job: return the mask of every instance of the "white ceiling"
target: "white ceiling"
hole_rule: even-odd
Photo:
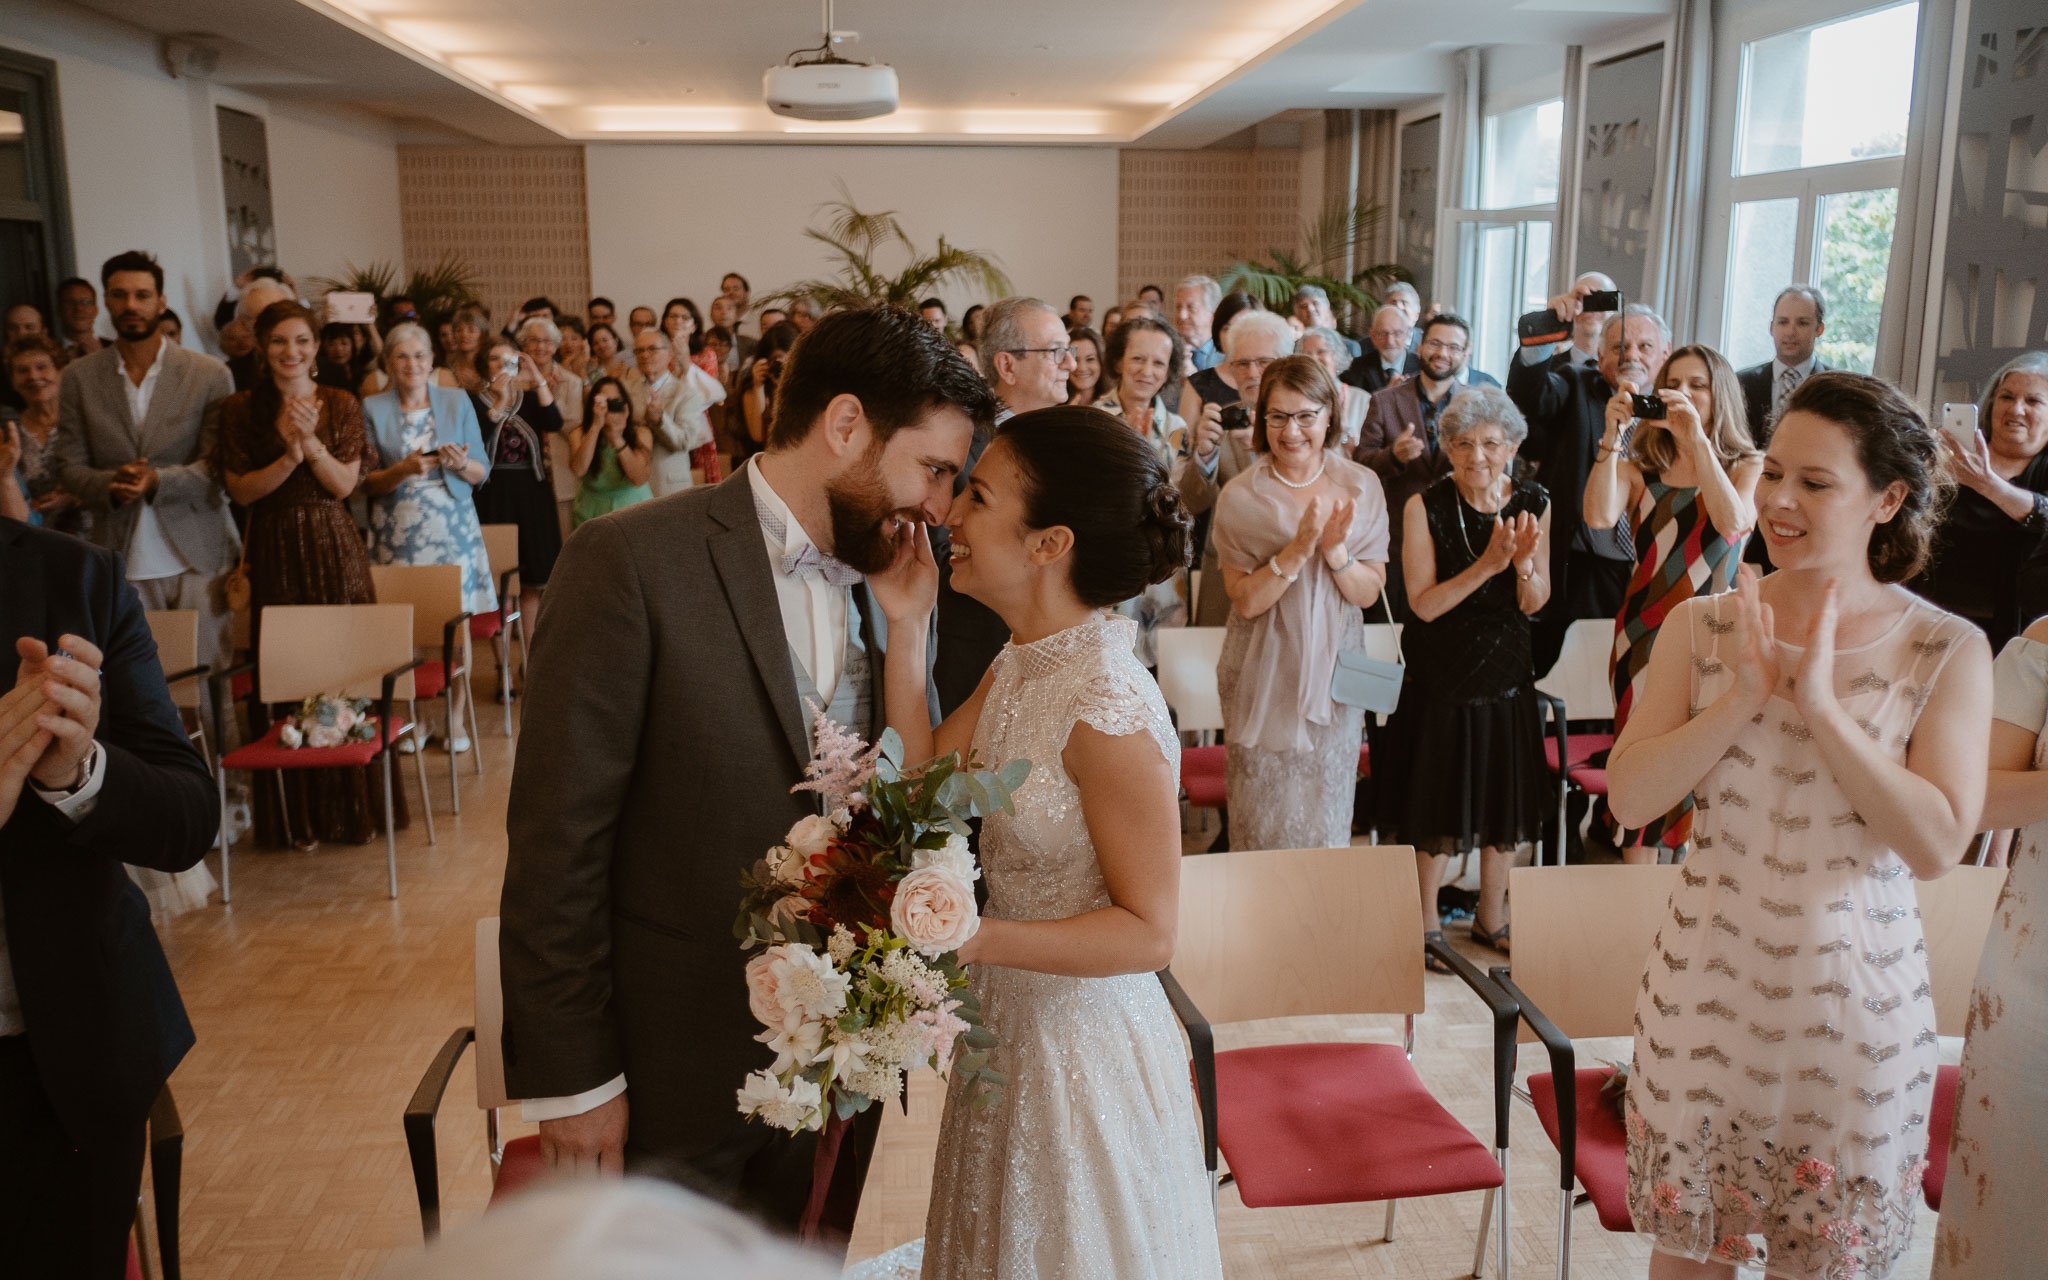
[[[87,7],[164,35],[185,35],[225,50],[214,78],[266,96],[348,101],[407,123],[422,136],[448,134],[504,143],[576,140],[1020,142],[1197,147],[1290,109],[1405,106],[1445,91],[1451,50],[1467,44],[1600,44],[1669,11],[1667,0],[839,0],[834,23],[861,36],[841,53],[896,66],[902,86],[899,112],[873,121],[823,125],[774,117],[761,102],[761,72],[793,50],[818,44],[822,14],[818,0],[581,0],[79,0]]]

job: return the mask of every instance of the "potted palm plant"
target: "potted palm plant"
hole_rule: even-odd
[[[895,211],[865,212],[857,208],[842,182],[840,199],[819,206],[826,219],[824,227],[807,227],[805,235],[827,246],[837,261],[837,275],[799,281],[758,300],[755,306],[784,308],[801,299],[821,310],[883,304],[912,308],[948,281],[964,280],[993,298],[1009,295],[1012,285],[992,255],[950,244],[942,234],[931,252],[922,254],[898,221]],[[891,274],[878,261],[878,255],[893,245],[907,260]]]
[[[1387,263],[1365,267],[1345,277],[1345,265],[1386,214],[1382,206],[1363,203],[1332,208],[1301,227],[1302,252],[1294,255],[1269,246],[1265,261],[1240,254],[1219,277],[1223,290],[1248,292],[1268,309],[1285,315],[1290,309],[1296,290],[1305,284],[1324,288],[1343,329],[1352,335],[1380,304],[1380,293],[1391,283],[1410,279],[1410,273],[1398,264]]]

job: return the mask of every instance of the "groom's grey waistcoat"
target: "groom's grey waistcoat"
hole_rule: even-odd
[[[761,528],[745,469],[724,483],[633,506],[587,523],[570,538],[550,579],[544,624],[537,629],[507,822],[509,850],[502,904],[501,949],[506,1079],[514,1097],[560,1097],[590,1090],[623,1071],[628,1079],[630,1153],[679,1159],[716,1178],[771,1140],[773,1132],[738,1115],[734,1095],[746,1074],[772,1061],[748,1009],[743,954],[731,932],[745,871],[816,805],[811,795],[790,793],[809,757],[807,727]],[[863,585],[851,592],[866,638],[869,683],[881,678],[886,630]],[[857,692],[871,714],[854,727],[871,738],[882,728],[883,699],[873,687]]]

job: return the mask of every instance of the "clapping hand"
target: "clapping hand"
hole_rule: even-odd
[[[19,429],[16,423],[10,421],[0,422],[0,475],[11,475],[19,466],[23,451]]]
[[[1496,514],[1486,549],[1479,555],[1477,563],[1489,577],[1509,568],[1518,561],[1533,553],[1537,531],[1536,521],[1532,513],[1525,512],[1504,520]]]
[[[911,522],[902,527],[898,535],[895,556],[889,568],[881,573],[869,575],[867,583],[871,596],[893,628],[924,625],[936,603],[939,576],[926,525],[921,522]]]
[[[53,654],[44,642],[23,636],[15,645],[20,661],[15,690],[36,689],[44,701],[35,714],[35,724],[50,736],[46,748],[29,772],[38,785],[52,791],[77,786],[82,768],[90,753],[99,722],[101,703],[101,651],[81,637],[67,634],[59,638],[63,652]]]
[[[1839,615],[1838,599],[1839,581],[1831,578],[1824,587],[1821,605],[1811,625],[1798,673],[1794,692],[1796,705],[1808,722],[1821,719],[1841,709],[1834,687],[1835,642]]]
[[[116,506],[149,497],[156,491],[159,481],[158,473],[145,458],[131,461],[118,468],[108,490]]]
[[[1761,707],[1778,685],[1780,656],[1775,639],[1775,620],[1771,606],[1760,601],[1759,576],[1752,566],[1742,565],[1738,574],[1736,593],[1736,615],[1733,645],[1737,678],[1734,690],[1750,705]],[[1832,658],[1830,634],[1830,666]]]
[[[1294,536],[1277,557],[1283,562],[1298,566],[1304,564],[1320,540],[1324,526],[1323,502],[1320,496],[1310,499],[1303,513]]]
[[[37,722],[45,704],[45,696],[39,682],[17,680],[15,687],[0,697],[0,825],[11,817],[23,786],[32,770],[48,749],[52,735]]]
[[[1534,570],[1534,557],[1540,544],[1541,532],[1540,524],[1535,514],[1525,511],[1517,516],[1512,523],[1511,563],[1519,577]]]
[[[1335,503],[1330,515],[1321,528],[1315,551],[1327,561],[1331,553],[1343,546],[1349,534],[1355,510],[1355,502],[1351,499],[1342,499]]]

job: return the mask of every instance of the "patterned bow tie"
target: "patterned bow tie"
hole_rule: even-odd
[[[844,588],[861,581],[864,575],[858,570],[842,561],[823,553],[813,544],[807,544],[794,552],[783,556],[780,562],[781,572],[786,576],[801,578],[809,576],[819,576],[832,586]]]

